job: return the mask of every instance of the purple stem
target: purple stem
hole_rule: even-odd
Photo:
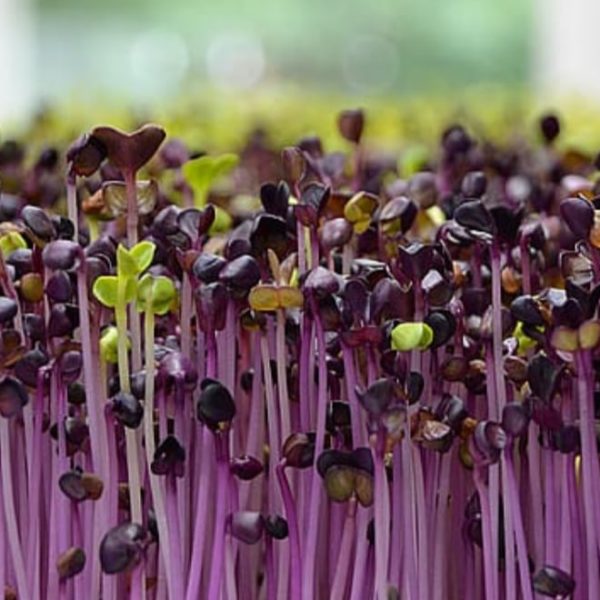
[[[277,580],[276,576],[273,546],[273,539],[268,535],[265,544],[266,581],[267,591],[267,600],[277,600]]]
[[[401,443],[403,481],[404,533],[404,569],[403,584],[406,600],[418,600],[418,594],[419,584],[417,576],[416,559],[415,553],[407,550],[417,548],[417,538],[414,491],[414,481],[412,457],[412,444],[410,438],[410,426],[409,419],[406,419],[404,437]]]
[[[32,597],[34,600],[39,597],[40,590],[39,583],[40,564],[39,547],[40,527],[39,523],[41,509],[40,502],[41,474],[42,462],[37,458],[41,456],[42,436],[42,428],[45,384],[47,368],[42,368],[38,371],[36,393],[35,392],[33,445],[32,456],[34,458],[30,480],[30,487],[28,493],[28,504],[29,532],[27,548],[27,555],[29,559],[30,569],[27,576],[33,583]]]
[[[546,534],[545,541],[545,562],[552,565],[557,563],[557,552],[559,545],[558,532],[556,526],[557,511],[556,510],[556,499],[558,492],[555,485],[554,462],[555,453],[549,449],[542,448],[542,460],[544,472],[544,494],[545,516],[545,530]]]
[[[314,324],[312,319],[305,313],[303,317],[300,348],[299,367],[299,373],[300,381],[305,382],[309,381],[310,361],[312,343],[314,332]],[[299,392],[301,431],[309,431],[311,428],[311,422],[309,395],[309,385],[299,385]]]
[[[171,569],[171,583],[172,591],[170,595],[175,598],[184,598],[184,588],[181,532],[179,524],[179,513],[177,505],[177,481],[174,475],[168,474],[166,480],[166,510],[169,526],[170,557],[169,558]]]
[[[392,529],[390,555],[390,572],[389,579],[391,583],[400,589],[403,554],[402,533],[404,528],[403,517],[402,490],[403,481],[402,472],[402,462],[401,447],[399,443],[396,443],[393,448],[392,475]]]
[[[486,600],[498,600],[497,565],[496,558],[492,550],[492,538],[493,534],[492,521],[492,517],[490,507],[490,500],[487,487],[483,479],[483,468],[475,466],[473,473],[473,478],[479,497],[481,512],[481,522],[483,542],[483,550],[485,597]]]
[[[218,599],[220,596],[222,576],[224,569],[224,553],[226,533],[226,518],[228,506],[229,463],[228,440],[228,432],[215,435],[215,450],[218,462],[217,469],[217,487],[215,528],[212,551],[212,559],[209,582],[208,598]]]
[[[380,433],[371,439],[371,448],[374,464],[374,512],[375,534],[375,589],[376,597],[380,600],[385,600],[387,596],[388,568],[389,558],[389,524],[390,520],[389,493],[383,455],[384,455],[385,435]]]
[[[290,600],[299,600],[302,596],[302,557],[300,549],[300,540],[295,502],[284,470],[285,462],[281,462],[276,468],[276,472],[281,491],[284,506],[289,528],[290,554],[291,560],[291,576],[289,596]]]
[[[572,540],[572,525],[569,505],[571,501],[572,490],[569,489],[571,484],[569,467],[573,460],[571,454],[565,454],[560,457],[561,477],[561,512],[560,516],[561,524],[561,530],[559,556],[558,563],[559,568],[567,571],[571,570],[573,545]]]
[[[544,533],[543,528],[535,526],[537,521],[543,513],[542,492],[541,494],[542,485],[540,477],[541,472],[540,447],[537,438],[539,430],[538,426],[532,420],[529,427],[527,451],[527,461],[529,484],[527,487],[530,493],[529,517],[530,532],[533,538],[533,558],[536,566],[542,561],[544,548]]]
[[[192,553],[190,561],[191,566],[186,593],[186,600],[195,600],[199,597],[204,553],[205,547],[208,543],[206,532],[208,513],[208,498],[211,480],[211,459],[214,452],[213,435],[203,426],[200,430],[201,440],[201,449],[200,472],[197,483],[198,497],[193,538]],[[214,331],[206,333],[206,377],[215,378],[217,374],[217,349]]]
[[[338,559],[335,568],[335,572],[330,594],[331,600],[343,600],[346,596],[346,589],[348,585],[348,575],[354,542],[356,525],[355,527],[356,510],[357,504],[355,499],[351,498],[348,504],[346,515],[343,528],[342,540],[338,549]]]
[[[512,518],[512,525],[517,552],[518,567],[521,584],[521,592],[523,600],[533,600],[529,570],[529,562],[520,503],[517,488],[517,484],[514,467],[513,450],[512,443],[508,443],[504,451],[505,481],[506,502],[510,507],[510,511]]]
[[[346,391],[351,413],[352,439],[355,447],[366,444],[366,430],[362,411],[356,395],[356,377],[353,350],[343,343],[342,350],[344,369],[344,378],[346,385]]]
[[[319,513],[322,493],[322,485],[318,473],[313,468],[309,506],[309,514],[313,516],[309,521],[306,533],[304,548],[303,581],[304,581],[303,596],[304,600],[313,600],[315,592],[315,558],[319,523],[316,517]],[[326,350],[324,330],[316,309],[312,312],[317,315],[315,321],[318,346],[318,394],[315,457],[319,456],[324,448],[327,401],[327,372],[325,356]]]
[[[591,363],[591,355],[589,351],[580,350],[575,353],[579,402],[579,412],[581,439],[583,502],[584,507],[586,555],[588,594],[589,600],[600,598],[600,591],[597,536],[597,514],[594,479],[596,472],[594,467],[598,460],[596,441],[594,413],[594,398],[592,384],[594,376]]]
[[[77,274],[77,287],[80,321],[80,331],[83,361],[83,377],[86,390],[86,403],[89,426],[91,450],[94,468],[105,484],[109,481],[109,467],[108,448],[113,446],[109,446],[107,437],[103,407],[96,392],[97,388],[94,373],[97,373],[97,367],[99,363],[97,345],[92,345],[89,304],[84,257],[83,251],[80,255],[80,264]],[[112,514],[108,504],[111,493],[115,488],[107,486],[107,490],[94,505],[94,509],[97,514],[92,531],[94,554],[97,553],[101,539],[107,529],[107,517]],[[90,593],[91,597],[100,597],[100,568],[99,561],[93,561]]]
[[[361,600],[364,598],[363,593],[366,575],[369,547],[367,535],[370,513],[367,509],[358,510],[358,516],[357,531],[355,553],[354,568],[352,576],[350,600]]]
[[[433,532],[435,536],[434,541],[433,589],[433,600],[442,600],[445,587],[446,565],[448,561],[444,555],[447,549],[447,545],[448,501],[448,496],[450,484],[450,468],[451,464],[450,460],[452,457],[457,458],[454,452],[451,451],[441,456],[441,468],[439,489],[437,503],[434,511],[435,516]]]
[[[11,454],[11,446],[9,430],[9,419],[0,416],[0,465],[2,481],[6,535],[10,549],[12,562],[17,584],[18,595],[22,598],[30,598],[29,585],[25,569],[23,552],[18,530],[15,506],[15,501],[11,468],[12,463]]]

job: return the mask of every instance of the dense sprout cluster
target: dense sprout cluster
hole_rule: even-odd
[[[366,116],[358,109],[340,113],[337,126],[348,152],[327,154],[318,138],[308,137],[281,151],[254,137],[239,155],[212,156],[193,151],[152,124],[130,134],[100,126],[79,138],[65,153],[46,148],[31,165],[21,145],[7,142],[0,147],[0,376],[0,587],[8,598],[294,599],[525,600],[548,598],[600,599],[600,469],[597,440],[600,273],[600,163],[582,153],[559,150],[560,123],[553,115],[541,119],[539,145],[499,147],[455,125],[444,130],[438,150],[399,174],[395,157],[385,157],[361,143]]]

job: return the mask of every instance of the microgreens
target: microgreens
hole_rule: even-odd
[[[600,599],[600,549],[598,426],[600,260],[598,159],[562,150],[560,121],[551,114],[541,119],[538,144],[515,141],[506,146],[474,138],[464,126],[452,125],[443,132],[437,153],[410,146],[401,158],[377,153],[363,141],[368,122],[362,109],[341,112],[336,123],[344,152],[330,153],[318,137],[306,137],[293,146],[274,148],[258,133],[238,155],[204,156],[150,124],[130,134],[99,126],[69,147],[63,164],[58,150],[46,149],[34,160],[24,160],[22,147],[0,145],[0,174],[12,192],[0,194],[0,587],[8,598],[176,599],[221,598],[475,600]],[[68,218],[60,215],[65,191]]]

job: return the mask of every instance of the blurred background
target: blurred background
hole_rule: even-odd
[[[592,99],[600,97],[600,77],[595,75],[600,43],[593,29],[600,20],[600,3],[596,0],[505,0],[496,3],[476,0],[221,0],[217,2],[179,0],[0,0],[0,125],[29,118],[43,105],[68,104],[79,107],[117,103],[144,109],[182,98],[212,94],[242,103],[267,90],[298,96],[315,93],[364,103],[385,98],[392,101],[425,96],[441,98],[451,104],[473,89],[483,91],[493,103],[496,90],[530,94],[547,102],[567,96]]]

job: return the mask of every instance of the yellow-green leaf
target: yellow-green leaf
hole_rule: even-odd
[[[523,330],[523,323],[519,320],[513,331],[513,337],[517,340],[518,346],[518,354],[522,356],[526,355],[527,351],[534,348],[537,344],[536,340],[528,336]],[[541,327],[536,328],[540,331],[544,329]]]
[[[154,279],[153,292],[153,309],[156,314],[162,315],[168,312],[175,298],[176,294],[175,286],[170,278],[163,276],[159,276]]]
[[[261,312],[272,311],[277,310],[280,305],[278,290],[275,286],[267,285],[260,285],[253,288],[250,292],[248,298],[249,305],[253,310]]]
[[[176,295],[175,286],[170,278],[163,276],[154,277],[147,273],[139,282],[137,287],[138,299],[137,308],[141,311],[145,311],[152,310],[153,313],[161,315],[167,313],[171,306]]]
[[[370,216],[369,218],[362,220],[361,220],[354,222],[353,227],[355,233],[360,234],[364,233],[369,228],[370,222]]]
[[[600,340],[600,321],[596,320],[588,320],[580,325],[578,332],[579,344],[582,349],[586,350],[590,350],[596,347]]]
[[[203,206],[206,201],[208,192],[217,180],[231,172],[239,162],[239,158],[234,154],[224,154],[219,156],[204,156],[186,163],[183,168],[183,172],[186,179],[194,191],[195,203],[198,207]]]
[[[100,276],[95,280],[92,291],[97,300],[107,307],[114,308],[118,302],[118,278],[115,276]]]
[[[433,331],[429,325],[421,322],[408,322],[399,324],[392,330],[391,337],[391,349],[399,351],[407,351],[415,349],[425,350],[430,345],[433,339]]]
[[[27,247],[27,243],[23,237],[19,232],[11,231],[6,233],[0,237],[0,250],[5,258],[6,258],[14,251],[18,249],[22,249]]]
[[[579,346],[578,334],[577,330],[572,329],[565,326],[559,326],[554,329],[551,339],[551,343],[554,348],[560,351],[569,352],[573,352],[577,350]]]
[[[137,263],[138,273],[145,271],[151,265],[155,252],[156,248],[155,244],[149,241],[141,241],[131,248],[130,253]]]
[[[304,297],[301,291],[297,288],[289,286],[283,286],[279,288],[279,302],[281,307],[286,308],[302,308],[304,301]]]
[[[344,216],[349,222],[354,223],[360,222],[370,218],[377,206],[377,198],[364,192],[359,192],[352,197],[344,206]]]
[[[104,330],[100,339],[100,352],[102,357],[106,362],[114,364],[118,363],[118,339],[119,335],[116,327],[110,326]]]
[[[138,264],[136,258],[132,255],[131,251],[127,250],[122,244],[119,244],[117,250],[117,273],[119,277],[132,277],[138,275]]]

